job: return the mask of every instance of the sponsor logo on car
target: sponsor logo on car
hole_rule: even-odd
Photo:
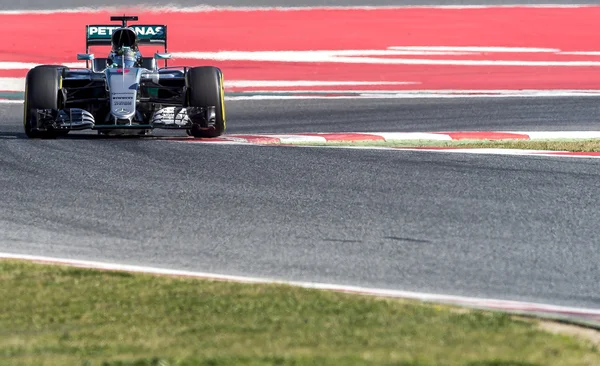
[[[130,28],[141,38],[164,38],[164,26],[154,25],[149,25],[147,26],[131,26]],[[112,35],[115,30],[123,28],[119,26],[92,26],[92,25],[88,27],[88,39],[104,39],[108,38]]]

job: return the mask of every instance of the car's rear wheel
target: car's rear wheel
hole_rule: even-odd
[[[187,98],[187,105],[190,107],[202,107],[215,106],[215,121],[214,126],[204,126],[197,124],[188,130],[188,134],[195,137],[200,137],[213,138],[222,135],[226,129],[226,121],[224,100],[223,77],[222,71],[218,68],[211,66],[193,67],[186,73],[188,91]]]
[[[59,109],[59,92],[61,85],[61,79],[60,70],[64,67],[51,65],[41,65],[30,70],[27,74],[25,82],[24,111],[24,126],[25,134],[30,138],[50,138],[55,137],[60,134],[66,134],[50,130],[38,130],[36,109]]]

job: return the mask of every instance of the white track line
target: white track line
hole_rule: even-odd
[[[549,304],[493,299],[437,294],[364,287],[312,282],[275,280],[275,279],[229,275],[201,272],[166,269],[161,268],[102,262],[50,257],[7,253],[0,253],[0,258],[9,259],[20,259],[38,262],[60,264],[93,269],[123,271],[174,276],[184,276],[204,279],[232,281],[246,283],[275,284],[281,284],[307,288],[368,295],[401,298],[474,307],[508,311],[514,311],[532,313],[539,315],[575,316],[600,323],[600,309],[559,306]]]
[[[600,52],[598,51],[562,51],[558,53],[564,55],[573,55],[592,56],[600,56]]]
[[[464,53],[468,54],[477,53],[557,53],[561,51],[560,49],[550,48],[513,47],[469,46],[389,46],[388,50],[433,52],[439,52],[443,54],[447,53]]]
[[[333,99],[419,99],[426,98],[430,99],[471,98],[518,98],[577,97],[598,97],[600,94],[600,90],[596,91],[559,90],[537,91],[524,92],[520,91],[493,91],[495,90],[473,92],[465,91],[438,91],[434,90],[430,91],[425,90],[416,92],[408,91],[404,92],[368,91],[338,90],[334,91],[314,90],[309,92],[316,93],[330,93],[328,96],[315,94],[313,95],[292,95],[295,93],[305,93],[310,91],[262,91],[244,92],[249,95],[226,96],[226,100],[282,100]],[[261,95],[258,93],[281,93],[278,95]],[[357,93],[357,95],[342,95],[345,93]],[[280,95],[288,92],[291,95]],[[260,95],[251,95],[255,93]]]
[[[516,60],[481,60],[437,59],[395,58],[365,57],[374,54],[388,54],[393,55],[393,51],[373,50],[345,50],[341,51],[331,50],[312,50],[310,51],[233,51],[201,52],[197,51],[187,52],[172,52],[172,57],[180,59],[190,59],[224,61],[280,62],[317,63],[367,64],[392,65],[431,65],[454,66],[500,66],[523,67],[544,67],[548,66],[561,67],[600,67],[600,61],[538,61]]]
[[[26,71],[41,64],[37,63],[23,62],[9,61],[0,61],[0,70],[22,70]],[[85,68],[85,62],[70,62],[68,63],[64,63],[60,64],[71,68]]]
[[[397,85],[407,85],[420,84],[420,82],[398,81],[331,81],[309,80],[229,80],[225,80],[225,87],[235,87],[239,88],[258,87],[294,87],[329,86],[374,86]]]
[[[25,79],[21,77],[1,77],[0,80],[0,90],[3,91],[17,91],[21,92],[24,91],[25,87]]]

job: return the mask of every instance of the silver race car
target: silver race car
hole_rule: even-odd
[[[156,128],[186,130],[190,136],[213,138],[224,133],[226,126],[222,70],[212,66],[186,67],[168,67],[168,61],[171,57],[167,50],[167,25],[144,25],[128,26],[127,21],[138,21],[138,16],[113,16],[110,21],[120,21],[122,25],[86,25],[86,54],[77,54],[77,59],[86,61],[86,68],[70,68],[58,65],[41,65],[29,70],[26,77],[24,111],[24,129],[28,137],[55,137],[76,130],[92,129],[101,134],[117,133],[132,129],[143,135]],[[151,57],[143,57],[138,46],[158,44],[164,46],[164,53],[156,53]],[[97,45],[112,46],[107,57],[95,58],[89,47]],[[163,61],[165,67],[157,67]]]

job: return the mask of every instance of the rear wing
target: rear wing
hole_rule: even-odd
[[[167,25],[136,25],[126,27],[132,29],[137,34],[139,41],[139,45],[144,45],[157,44],[164,45],[165,52],[167,52]],[[111,37],[114,30],[124,27],[120,26],[117,26],[113,25],[86,25],[86,53],[89,53],[89,47],[96,45],[111,45]]]

